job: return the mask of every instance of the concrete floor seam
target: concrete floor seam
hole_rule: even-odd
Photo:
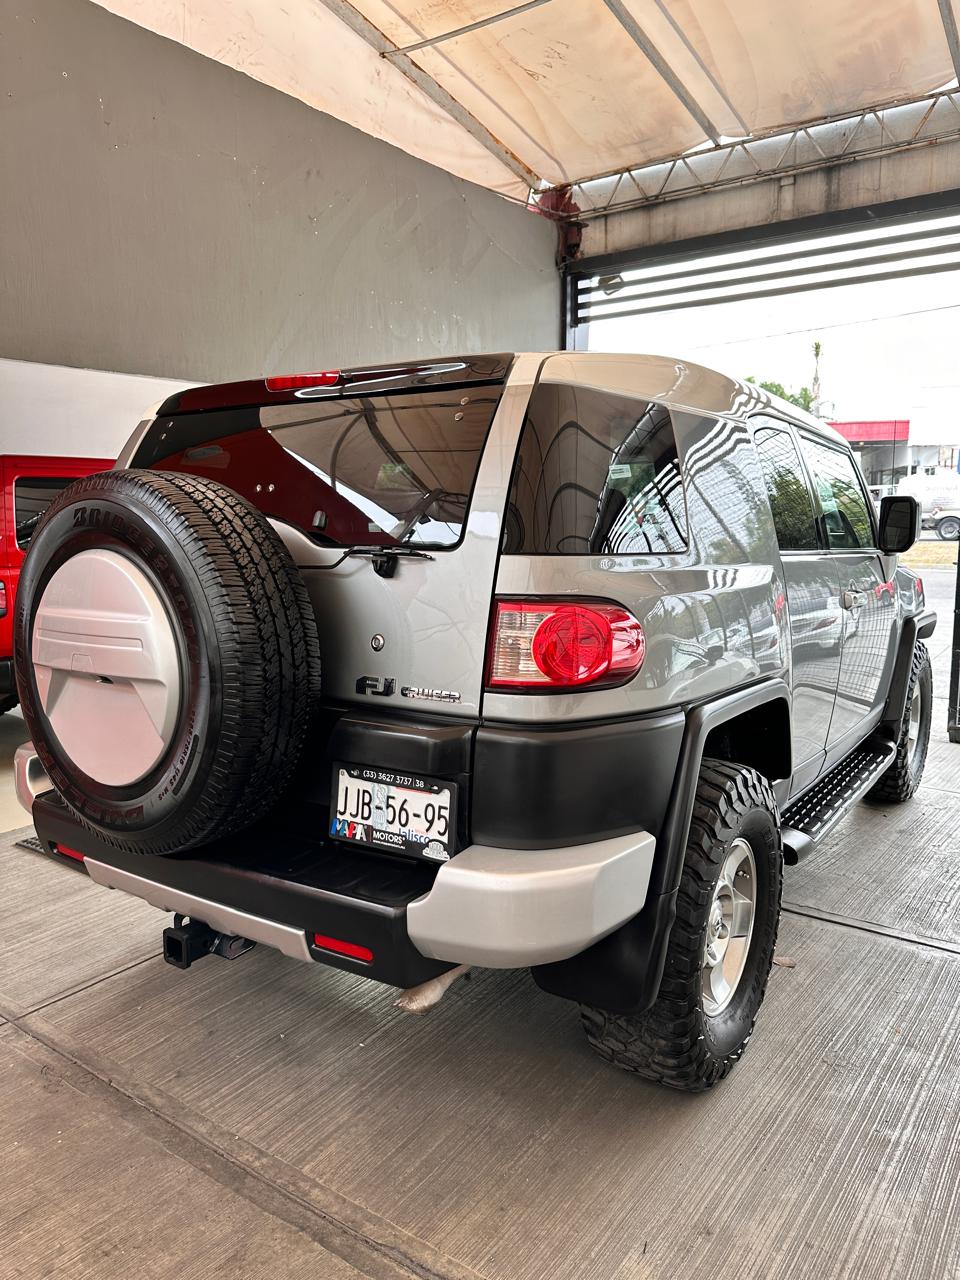
[[[155,952],[127,965],[119,967],[49,998],[37,1005],[21,1010],[17,1016],[21,1018],[39,1013],[75,996],[88,992],[101,984],[159,958],[159,953]],[[0,1007],[5,998],[0,993]]]
[[[787,902],[782,902],[782,912],[862,932],[879,935],[897,941],[927,949],[940,951],[955,955],[960,955],[960,944],[944,940],[902,932],[875,922],[862,920],[806,905]]]

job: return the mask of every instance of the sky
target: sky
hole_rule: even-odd
[[[821,394],[827,416],[838,420],[911,419],[911,441],[960,445],[960,240],[955,254],[936,259],[946,265],[956,260],[956,270],[895,280],[843,286],[591,323],[590,350],[635,351],[690,359],[742,379],[752,374],[758,381],[778,381],[791,391],[813,381],[813,340],[821,341]],[[960,221],[955,218],[924,224],[943,232],[940,245],[960,234]],[[756,251],[746,251],[736,269],[741,273]],[[851,244],[856,237],[836,237]]]

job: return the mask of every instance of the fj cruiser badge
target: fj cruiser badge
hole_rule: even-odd
[[[396,692],[397,683],[395,677],[371,676],[358,677],[355,688],[358,694],[388,697]],[[460,703],[463,697],[459,692],[415,686],[405,686],[400,689],[401,696],[415,700],[427,700],[448,703]]]

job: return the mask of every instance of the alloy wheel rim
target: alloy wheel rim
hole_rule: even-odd
[[[709,1016],[716,1016],[727,1008],[736,993],[746,967],[756,914],[757,881],[755,860],[752,848],[746,839],[739,837],[732,842],[720,870],[708,916],[701,971],[701,995],[703,1010]]]

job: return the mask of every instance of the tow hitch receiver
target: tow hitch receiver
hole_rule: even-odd
[[[209,954],[216,954],[228,959],[234,959],[252,949],[256,943],[236,935],[220,934],[200,921],[190,919],[180,914],[174,914],[174,925],[163,930],[163,957],[166,962],[181,969],[187,969],[197,960]]]

